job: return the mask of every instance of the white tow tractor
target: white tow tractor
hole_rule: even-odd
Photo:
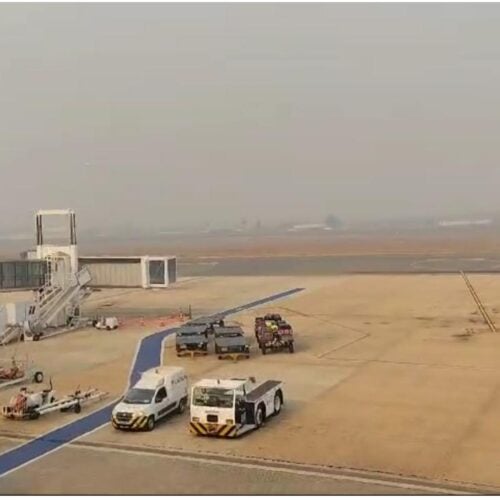
[[[36,419],[43,415],[57,411],[65,412],[72,411],[76,413],[80,413],[82,405],[89,402],[99,400],[105,397],[107,393],[94,388],[83,391],[77,389],[74,393],[59,399],[56,398],[56,393],[52,386],[51,381],[49,387],[40,391],[32,391],[25,387],[21,388],[18,394],[12,397],[7,405],[2,407],[2,417],[13,420],[31,420]]]
[[[10,361],[10,363],[4,362],[0,362],[0,390],[14,385],[24,383],[42,383],[44,379],[44,375],[42,370],[34,364],[34,362],[28,358],[21,360],[13,356]]]
[[[188,400],[188,382],[185,369],[177,367],[157,367],[143,373],[140,379],[127,393],[121,402],[116,405],[112,412],[112,424],[115,429],[128,430],[140,430],[153,431],[157,421],[174,412],[183,413],[186,408]]]
[[[119,324],[118,319],[115,317],[101,317],[93,321],[93,325],[96,329],[105,330],[113,330],[118,328]]]
[[[280,413],[284,400],[282,382],[269,379],[259,384],[254,377],[242,379],[203,379],[193,385],[190,412],[190,432],[200,436],[208,436],[234,438],[252,430],[260,428],[267,418]]]

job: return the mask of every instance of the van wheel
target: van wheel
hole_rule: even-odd
[[[289,352],[292,353],[294,353],[294,344],[292,343],[290,343],[288,347],[289,348]]]
[[[256,428],[260,428],[264,422],[265,418],[265,411],[263,406],[259,405],[255,414],[255,422]]]
[[[150,415],[146,423],[146,429],[148,432],[152,431],[155,427],[155,419],[153,415]]]
[[[282,405],[282,395],[281,391],[277,391],[274,398],[274,415],[278,415],[280,413]]]
[[[43,375],[44,374],[40,371],[39,371],[34,374],[34,382],[37,383],[42,383],[44,378]]]
[[[186,408],[186,401],[184,398],[180,400],[178,407],[178,412],[179,414],[183,414]]]

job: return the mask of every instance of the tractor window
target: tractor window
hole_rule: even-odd
[[[234,391],[231,389],[215,388],[195,387],[193,393],[193,405],[196,406],[214,407],[221,408],[233,408],[233,403]]]

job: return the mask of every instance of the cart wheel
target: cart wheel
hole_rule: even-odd
[[[261,350],[263,355],[266,355],[266,347],[263,345],[262,344]]]
[[[74,412],[77,414],[79,414],[81,411],[81,407],[80,403],[77,403],[74,408]]]
[[[291,343],[289,345],[289,351],[290,353],[294,353],[294,345],[295,344]]]
[[[40,371],[36,371],[34,375],[34,382],[38,383],[42,383],[44,379],[43,373]]]

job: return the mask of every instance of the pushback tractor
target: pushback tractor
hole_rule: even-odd
[[[269,417],[280,413],[284,400],[282,382],[274,380],[269,380],[259,383],[252,377],[247,378],[215,379],[204,379],[196,383],[192,388],[190,412],[190,432],[196,435],[229,438],[234,438],[242,435],[252,430],[259,429]]]

